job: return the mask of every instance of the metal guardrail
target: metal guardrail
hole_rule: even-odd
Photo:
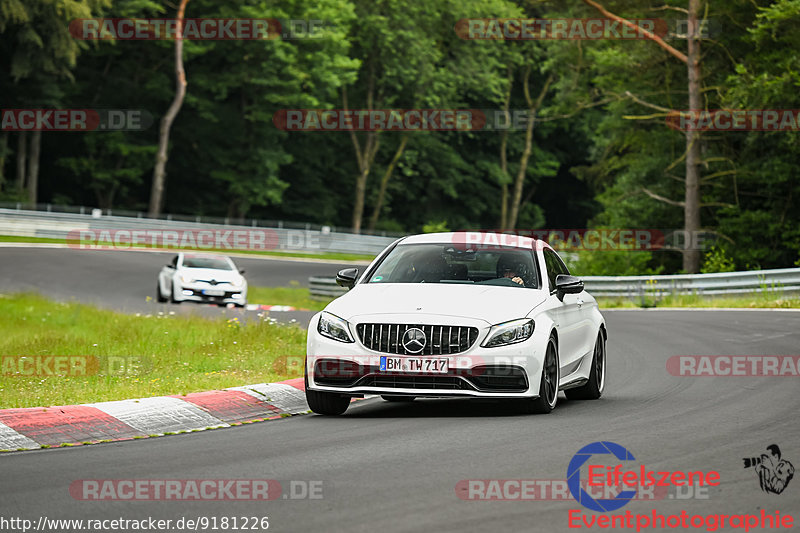
[[[347,289],[336,284],[335,278],[317,277],[310,277],[309,280],[311,296],[312,299],[325,300],[339,297],[347,291]]]
[[[800,291],[800,268],[701,274],[642,276],[588,276],[583,278],[587,291],[598,296],[615,296],[634,297],[647,296],[662,297],[666,295],[681,294],[715,295],[726,294],[739,294],[772,291],[777,292]]]
[[[275,227],[258,225],[261,221],[252,220],[250,225],[220,224],[202,223],[183,220],[171,220],[143,218],[132,216],[121,216],[102,214],[99,209],[92,214],[20,210],[0,208],[0,234],[7,235],[60,239],[65,239],[69,233],[84,230],[100,231],[105,230],[199,230],[268,230],[274,233],[276,240],[274,251],[285,251],[315,253],[344,253],[376,255],[397,238],[390,236],[368,235],[336,232],[329,227],[318,227],[312,230],[310,224],[304,229],[297,228]]]
[[[715,295],[726,294],[739,294],[771,291],[776,292],[785,292],[800,291],[800,268],[706,274],[641,276],[590,276],[582,277],[587,291],[596,296],[658,299],[668,295],[681,294]],[[334,278],[313,277],[309,279],[312,298],[324,299],[339,296],[347,290],[337,286]]]

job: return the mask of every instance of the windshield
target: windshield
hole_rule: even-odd
[[[183,262],[183,266],[189,268],[205,268],[221,270],[232,270],[231,265],[224,258],[208,257],[184,256]]]
[[[402,244],[394,248],[371,275],[368,283],[441,283],[493,285],[522,288],[539,288],[532,251],[512,247],[504,248],[494,247],[490,250],[467,250],[459,249],[450,244]]]

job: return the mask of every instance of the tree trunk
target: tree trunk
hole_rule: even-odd
[[[33,131],[31,139],[31,143],[28,164],[28,176],[27,180],[28,200],[31,209],[35,209],[37,204],[38,188],[39,165],[41,145],[41,131]]]
[[[366,139],[363,148],[354,130],[350,129],[349,133],[353,144],[359,171],[356,180],[352,218],[352,231],[358,235],[361,230],[365,199],[366,185],[372,165],[380,143],[377,131],[370,131],[366,133]],[[375,79],[374,62],[370,62],[367,93],[366,97],[367,103],[366,109],[372,111],[374,102],[374,85]],[[346,86],[342,91],[343,108],[347,111],[348,103]]]
[[[509,110],[510,100],[513,83],[513,67],[507,66],[507,87],[503,107],[506,128],[504,128],[501,134],[500,157],[500,165],[503,178],[501,185],[501,208],[499,226],[501,230],[507,229],[508,213],[508,185],[506,180],[508,179],[507,156],[508,130],[511,121]]]
[[[588,5],[592,6],[608,18],[619,22],[635,31],[640,31],[644,36],[687,65],[688,77],[689,112],[701,110],[700,72],[700,50],[698,21],[700,10],[700,0],[689,0],[688,19],[687,54],[684,54],[651,32],[641,30],[632,22],[611,13],[595,0],[582,0]],[[691,131],[686,131],[686,163],[684,213],[684,229],[687,237],[686,248],[683,252],[683,270],[688,273],[698,273],[700,266],[700,251],[691,249],[694,245],[694,238],[701,226],[699,176],[700,148],[700,133]],[[657,196],[649,192],[652,197]],[[674,201],[667,201],[674,204]]]
[[[159,134],[159,142],[153,177],[149,210],[149,216],[154,219],[160,215],[163,203],[163,197],[165,181],[165,167],[166,167],[170,128],[181,107],[186,91],[187,83],[183,63],[183,42],[182,33],[185,11],[188,0],[181,0],[178,10],[176,19],[177,25],[175,51],[176,94],[167,112],[161,120]]]
[[[408,140],[408,133],[404,133],[400,143],[382,178],[376,202],[369,223],[368,228],[370,231],[374,231],[377,224],[384,199],[387,186],[396,165],[399,161],[403,154]]]
[[[24,131],[19,133],[16,160],[16,182],[17,190],[20,191],[24,190],[25,186],[27,153],[27,132]]]
[[[513,195],[511,200],[511,204],[507,222],[508,229],[514,229],[516,225],[521,203],[523,188],[527,172],[527,167],[532,150],[533,132],[536,116],[545,96],[554,78],[551,74],[546,81],[535,103],[530,97],[529,84],[530,66],[527,66],[525,72],[523,82],[523,90],[528,108],[528,114],[526,126],[526,130],[525,145],[520,160],[520,164],[514,185]]]
[[[683,252],[683,270],[689,273],[698,273],[700,268],[700,251],[694,248],[694,237],[701,228],[700,197],[699,183],[700,141],[700,133],[695,131],[686,131],[687,152],[686,159],[684,223],[684,228],[687,234],[686,248]],[[701,110],[700,72],[700,44],[698,38],[698,22],[700,7],[700,0],[689,0],[688,37],[688,51],[687,56],[689,107],[690,112]]]

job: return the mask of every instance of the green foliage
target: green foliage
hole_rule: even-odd
[[[709,251],[705,255],[701,271],[703,273],[727,272],[731,272],[735,271],[735,265],[732,259],[726,254],[724,249],[715,246]]]
[[[648,40],[522,41],[464,40],[452,30],[458,19],[476,17],[598,18],[597,10],[582,2],[491,0],[287,0],[283,2],[191,0],[186,16],[325,20],[322,38],[251,41],[185,41],[188,94],[171,132],[165,212],[291,220],[347,227],[351,223],[358,166],[349,132],[284,132],[274,126],[273,115],[280,109],[341,108],[345,91],[349,107],[501,109],[508,92],[510,109],[525,109],[522,76],[530,68],[530,96],[535,99],[551,79],[538,113],[516,226],[521,229],[603,227],[671,230],[683,228],[685,135],[666,127],[664,110],[688,107],[686,65]],[[155,120],[147,131],[42,136],[40,200],[140,210],[146,208],[159,122],[174,95],[172,41],[82,42],[69,37],[69,20],[86,17],[173,17],[175,6],[154,0],[5,0],[0,5],[0,85],[5,107],[102,107],[147,110]],[[702,228],[717,233],[725,248],[709,256],[708,267],[772,268],[793,265],[800,254],[800,182],[795,171],[800,152],[795,132],[739,132],[701,135]],[[388,182],[376,229],[389,231],[422,232],[444,220],[453,229],[497,228],[504,190],[510,194],[525,145],[525,131],[413,132]],[[701,41],[703,105],[709,109],[800,109],[800,0],[705,0],[702,7],[718,33]],[[681,269],[680,253],[605,251],[575,255],[575,269],[582,274],[640,274]],[[365,192],[365,222],[378,202],[380,181],[404,136],[382,131]],[[686,0],[667,0],[663,7],[626,0],[605,0],[603,6],[627,18],[678,18]],[[6,151],[2,199],[25,197],[13,187],[17,134],[11,133]],[[686,39],[669,33],[666,42],[685,53]],[[505,141],[507,170],[501,168],[500,151]],[[364,132],[354,137],[364,146]]]
[[[651,268],[652,253],[643,251],[609,250],[599,251],[580,251],[573,254],[561,254],[564,259],[570,258],[566,261],[571,273],[578,276],[595,276],[654,275],[662,273],[663,267]]]
[[[446,232],[450,231],[448,228],[447,221],[442,221],[438,222],[432,221],[424,225],[422,229],[423,233],[433,233]]]

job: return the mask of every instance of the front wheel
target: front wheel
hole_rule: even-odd
[[[318,414],[335,416],[343,414],[349,406],[351,398],[334,393],[324,392],[309,390],[306,387],[306,399],[309,406],[312,411]]]
[[[174,304],[179,304],[184,300],[180,300],[176,299],[175,294],[175,289],[174,284],[170,284],[170,302]]]
[[[590,400],[599,399],[602,395],[605,383],[606,367],[606,343],[602,332],[599,332],[596,342],[593,355],[591,369],[588,382],[583,386],[565,391],[567,398],[571,400]]]
[[[157,282],[156,297],[157,302],[162,303],[163,303],[167,302],[168,298],[164,297],[161,290],[160,282]]]
[[[541,375],[538,398],[534,399],[525,400],[524,409],[527,413],[542,414],[546,414],[551,412],[555,407],[557,402],[559,381],[559,363],[557,343],[554,336],[550,335],[545,353],[543,368]]]

